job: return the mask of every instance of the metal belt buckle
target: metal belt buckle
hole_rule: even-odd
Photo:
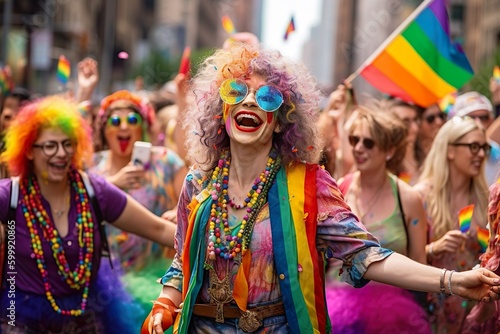
[[[246,332],[253,332],[257,330],[261,325],[262,327],[262,321],[257,318],[257,314],[258,313],[247,310],[247,311],[243,312],[239,319],[239,320],[238,324],[241,329]]]

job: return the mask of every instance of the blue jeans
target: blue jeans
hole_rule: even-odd
[[[223,334],[233,333],[236,334],[247,334],[238,325],[239,319],[229,318],[224,319],[224,323],[217,323],[214,318],[199,316],[192,314],[188,332],[190,333]],[[263,333],[286,334],[290,333],[287,320],[285,315],[279,315],[266,318],[262,320],[262,326],[252,333]],[[276,301],[272,302],[265,302],[254,305],[249,305],[250,308],[276,303]]]

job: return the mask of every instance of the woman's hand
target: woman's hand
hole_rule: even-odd
[[[93,92],[97,85],[99,80],[98,65],[97,61],[89,57],[87,57],[78,63],[77,68],[78,91],[77,92],[77,102],[81,102],[86,100],[90,100]]]
[[[114,175],[107,178],[108,181],[112,183],[116,186],[123,190],[136,189],[142,187],[140,182],[144,175],[145,171],[143,166],[138,166],[130,164],[124,167],[120,170]]]
[[[342,84],[337,87],[337,89],[330,94],[327,106],[325,110],[332,119],[336,122],[340,120],[344,115],[347,104],[347,96],[348,92],[347,91],[349,87],[343,84]]]
[[[141,330],[141,334],[163,334],[166,329],[170,328],[173,324],[177,315],[176,308],[175,304],[169,299],[165,297],[159,297],[154,303],[153,309],[143,323]]]
[[[438,257],[444,253],[453,253],[458,251],[467,240],[468,236],[464,234],[459,230],[450,230],[442,237],[436,241],[434,243],[432,251],[434,257]]]
[[[174,223],[177,223],[177,206],[176,208],[166,211],[161,215],[161,218],[168,220]]]
[[[500,299],[500,277],[488,270],[483,268],[461,272],[455,272],[452,277],[451,288],[453,293],[467,299],[472,300],[481,301],[488,303],[492,301]],[[449,272],[446,278],[445,285],[447,285]]]
[[[174,303],[168,298],[164,297],[159,297],[154,303],[153,309],[143,323],[141,329],[141,334],[163,334],[166,329],[170,328],[173,324],[177,315],[176,307]]]

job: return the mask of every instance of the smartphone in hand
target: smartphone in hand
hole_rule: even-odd
[[[150,160],[152,145],[151,143],[147,142],[140,141],[136,141],[133,148],[131,161],[135,165],[139,165],[146,166],[149,164]]]

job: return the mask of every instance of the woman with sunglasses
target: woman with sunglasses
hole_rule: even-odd
[[[72,103],[58,97],[48,97],[29,104],[22,108],[6,135],[6,150],[1,157],[8,165],[11,174],[19,177],[0,180],[0,219],[3,229],[6,255],[3,259],[3,280],[0,296],[2,333],[74,333],[78,330],[85,333],[110,333],[115,330],[129,332],[122,324],[134,318],[120,302],[127,296],[117,294],[119,285],[115,277],[105,277],[97,274],[101,261],[104,234],[99,227],[102,219],[123,230],[140,235],[166,246],[172,246],[175,225],[152,214],[130,197],[100,177],[82,172],[92,155],[91,130]],[[117,317],[113,312],[125,312]]]
[[[109,95],[102,100],[98,118],[97,131],[106,150],[98,152],[95,156],[95,165],[91,171],[102,176],[126,192],[154,214],[160,216],[165,213],[168,219],[175,220],[175,208],[187,170],[183,161],[175,152],[164,147],[152,147],[149,163],[143,166],[131,161],[135,141],[149,141],[152,125],[154,121],[154,111],[144,99],[128,91],[122,90]],[[157,277],[162,275],[165,267],[169,265],[174,251],[166,250],[150,241],[108,226],[107,230],[113,255],[119,262],[125,274],[122,278],[132,294],[143,307],[145,313],[150,307],[150,300],[155,298],[151,284]]]
[[[420,174],[420,170],[424,160],[425,156],[422,146],[418,137],[420,128],[422,121],[420,114],[422,110],[418,107],[397,99],[393,99],[385,102],[386,108],[390,110],[393,114],[404,122],[408,130],[408,134],[406,138],[406,151],[404,159],[394,172],[398,177],[413,186],[418,180]]]
[[[439,130],[447,120],[447,114],[440,110],[439,105],[435,104],[423,110],[421,115],[422,123],[421,121],[418,137],[420,143],[424,152],[425,156],[428,154],[431,147],[434,139],[436,135]]]
[[[429,237],[430,243],[426,246],[427,260],[431,265],[459,272],[473,268],[477,264],[481,250],[477,235],[477,229],[486,227],[487,199],[488,190],[484,175],[484,162],[490,150],[485,134],[485,130],[479,123],[468,117],[454,117],[445,124],[438,132],[423,167],[419,182],[415,188],[421,193],[429,222]],[[441,295],[431,294],[429,308],[432,313],[432,321],[437,333],[459,333],[464,320],[474,303],[462,299],[455,296],[445,297]],[[473,214],[470,227],[463,231],[459,230],[459,214],[460,210],[474,203]]]
[[[424,210],[418,192],[391,173],[399,167],[405,156],[407,131],[405,124],[382,108],[382,104],[367,107],[363,106],[356,109],[357,116],[348,130],[348,138],[352,148],[352,153],[357,171],[339,180],[339,187],[343,194],[346,202],[370,233],[378,239],[382,247],[390,249],[421,263],[426,263],[425,252],[427,223]],[[430,333],[430,327],[426,318],[425,310],[419,305],[410,291],[384,284],[372,283],[362,289],[356,289],[345,284],[339,280],[340,261],[331,261],[328,271],[327,292],[327,300],[333,332],[346,333],[377,333],[386,331],[397,332],[405,331],[424,333]],[[409,322],[409,317],[415,321]]]
[[[334,180],[317,164],[321,149],[316,128],[319,94],[313,78],[303,65],[290,62],[276,51],[263,50],[256,46],[234,43],[226,50],[219,50],[205,60],[192,82],[184,124],[187,128],[189,157],[197,166],[188,173],[178,206],[176,245],[177,253],[171,266],[161,279],[162,290],[143,326],[142,333],[161,333],[175,322],[178,332],[228,333],[247,332],[298,333],[327,333],[330,329],[325,300],[323,267],[325,258],[336,257],[344,261],[344,279],[361,288],[371,278],[408,288],[439,291],[440,279],[451,279],[440,270],[417,263],[380,246],[374,237],[364,229],[342,198]],[[497,300],[498,287],[490,288],[495,276],[484,270],[454,274],[446,291],[477,299],[489,296]]]

